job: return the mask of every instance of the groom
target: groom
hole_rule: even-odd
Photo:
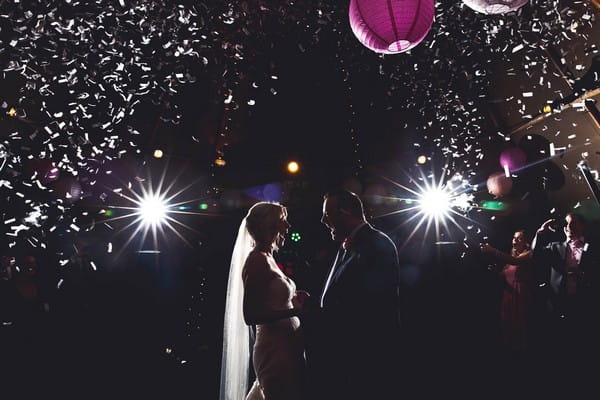
[[[330,229],[333,240],[340,242],[340,247],[333,265],[327,276],[322,293],[316,300],[316,309],[308,316],[307,337],[307,359],[309,368],[310,388],[315,399],[345,399],[388,398],[397,384],[397,374],[399,335],[399,265],[396,247],[389,237],[366,222],[362,202],[354,193],[344,190],[327,193],[324,197],[322,223]]]

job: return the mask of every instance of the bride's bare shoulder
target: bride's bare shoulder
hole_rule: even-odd
[[[245,263],[245,267],[249,267],[260,266],[268,265],[268,254],[264,252],[256,250],[254,250],[249,253]]]
[[[272,272],[269,264],[269,257],[267,253],[258,251],[252,251],[248,256],[244,265],[243,272],[244,277],[246,278],[250,275],[254,276],[256,275],[269,274]]]

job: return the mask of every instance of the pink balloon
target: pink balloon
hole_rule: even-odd
[[[497,197],[501,197],[509,194],[512,189],[513,184],[511,177],[506,177],[504,172],[497,172],[490,175],[487,180],[487,186],[488,192]]]
[[[503,151],[500,155],[499,160],[500,164],[503,168],[507,165],[510,172],[517,170],[522,167],[526,165],[526,156],[523,150],[517,147],[512,147]]]
[[[431,28],[434,18],[434,0],[350,0],[349,17],[351,29],[360,42],[368,48],[378,53],[389,54],[404,52],[419,44],[426,36]]]

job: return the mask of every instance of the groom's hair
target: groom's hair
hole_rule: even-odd
[[[358,218],[364,218],[364,210],[362,202],[358,196],[354,193],[350,191],[343,189],[332,190],[328,192],[324,195],[324,199],[331,198],[336,198],[338,201],[337,205],[339,210],[344,210],[354,216]]]

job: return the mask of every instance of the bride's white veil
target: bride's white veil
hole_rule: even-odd
[[[225,307],[222,363],[221,367],[220,400],[244,400],[249,387],[250,357],[250,346],[249,327],[245,324],[243,316],[243,291],[242,270],[247,257],[253,248],[254,242],[247,229],[245,217],[240,226],[232,255],[229,274]]]

